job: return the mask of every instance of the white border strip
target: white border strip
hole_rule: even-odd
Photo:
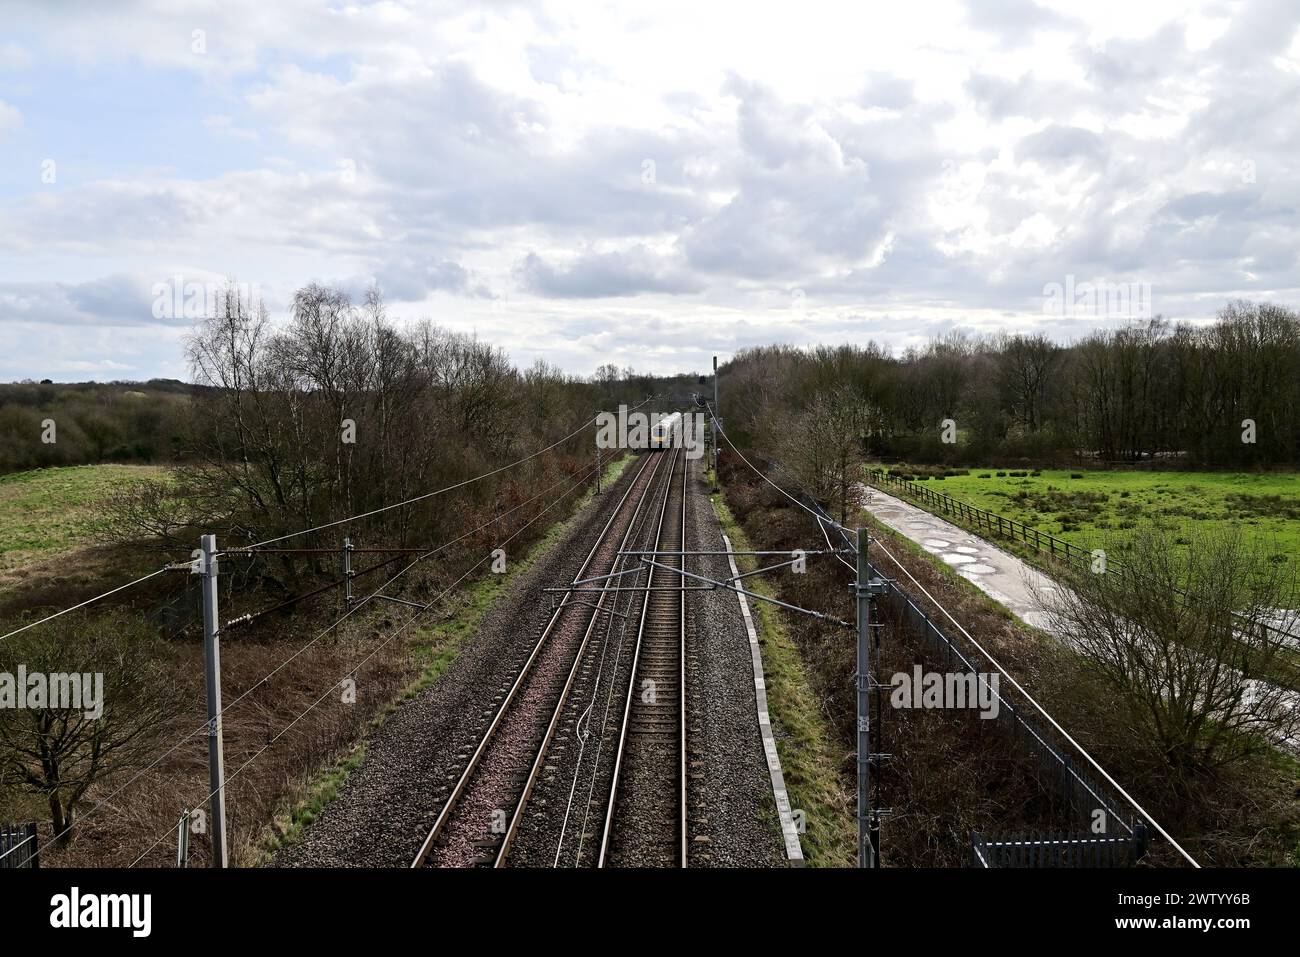
[[[804,858],[797,830],[793,819],[778,752],[772,730],[768,709],[761,649],[747,600],[744,594],[736,591],[749,640],[754,674],[754,682],[757,716],[772,784],[773,793],[779,814],[787,858],[796,865],[803,865]],[[736,564],[729,538],[724,532],[722,538],[726,550],[731,573],[736,576],[740,574]]]

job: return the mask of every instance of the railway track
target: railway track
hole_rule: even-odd
[[[609,614],[616,580],[603,582],[598,595],[567,593],[541,632],[499,705],[412,863],[412,867],[504,866],[528,803],[573,690],[584,680],[583,662],[587,648]],[[655,500],[656,478],[664,467],[667,455],[647,455],[584,561],[573,583],[598,579],[613,571],[644,514]]]
[[[688,862],[687,796],[686,653],[687,636],[686,579],[682,573],[686,540],[686,485],[689,462],[679,451],[674,451],[667,491],[658,518],[653,550],[661,553],[652,567],[642,601],[629,683],[624,705],[598,860],[599,867],[686,867]]]

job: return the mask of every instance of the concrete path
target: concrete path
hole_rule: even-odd
[[[1049,615],[1035,594],[1047,597],[1061,588],[1054,581],[1021,559],[919,507],[872,487],[862,485],[857,488],[866,509],[882,523],[936,555],[989,596],[1006,607],[1019,619],[1050,634]],[[1248,699],[1261,694],[1278,694],[1278,687],[1256,679],[1245,682]],[[1300,732],[1284,732],[1273,734],[1274,739],[1294,753],[1300,754]],[[1280,694],[1280,704],[1294,713],[1300,710],[1300,693],[1284,689]]]
[[[1059,588],[1051,579],[1021,559],[991,544],[985,540],[923,509],[875,488],[861,486],[862,501],[869,512],[881,522],[939,557],[990,597],[1003,605],[1027,624],[1048,631],[1048,616],[1035,593],[1046,597]]]

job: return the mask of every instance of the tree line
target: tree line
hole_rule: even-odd
[[[588,382],[542,362],[518,369],[501,349],[425,321],[399,326],[375,289],[358,304],[337,288],[312,283],[296,292],[287,323],[273,323],[262,304],[247,302],[233,285],[189,336],[186,347],[195,385],[181,390],[158,389],[164,403],[143,389],[22,384],[10,390],[23,416],[14,442],[27,448],[38,443],[41,418],[55,417],[64,455],[80,445],[63,443],[91,420],[68,416],[71,407],[169,442],[167,474],[129,482],[104,503],[97,536],[111,544],[188,557],[202,533],[216,533],[220,548],[233,548],[375,512],[372,516],[282,542],[306,553],[268,555],[259,560],[224,559],[222,611],[227,622],[250,616],[245,638],[280,636],[290,613],[323,621],[336,616],[337,600],[305,601],[340,577],[340,548],[346,535],[357,545],[438,551],[403,583],[426,598],[481,568],[486,551],[507,540],[511,562],[546,532],[549,521],[563,519],[595,480],[596,452],[591,424],[599,410],[642,401],[644,384],[631,370],[615,370]],[[113,706],[94,722],[70,706],[0,710],[0,808],[24,807],[34,795],[48,804],[51,831],[65,844],[90,788],[160,747],[194,693],[175,667],[180,638],[195,636],[195,595],[184,581],[183,630],[164,636],[171,626],[126,606],[65,616],[50,626],[17,633],[0,648],[0,673],[24,661],[34,668],[106,673]],[[365,594],[414,560],[401,552],[382,576],[365,577],[386,559],[357,556],[358,594]],[[167,426],[132,418],[160,405]],[[1,634],[25,623],[16,618],[0,624]],[[37,464],[73,464],[67,457]],[[409,506],[379,510],[414,498]]]
[[[878,344],[813,347],[767,346],[742,350],[722,369],[722,404],[729,433],[772,449],[837,458],[836,443],[849,442],[858,453],[888,459],[964,465],[1119,463],[1161,462],[1163,466],[1252,468],[1293,464],[1300,460],[1300,313],[1271,303],[1234,302],[1224,307],[1211,324],[1174,323],[1161,318],[1116,329],[1098,330],[1074,343],[1060,346],[1043,334],[949,335],[895,357]],[[838,419],[829,438],[821,437],[828,415]]]
[[[79,465],[105,462],[162,463],[179,461],[185,456],[189,398],[196,388],[173,380],[152,380],[143,383],[127,382],[58,384],[49,381],[0,384],[0,474],[36,468]]]
[[[232,545],[275,537],[377,509],[483,474],[558,441],[608,404],[631,400],[632,380],[587,381],[540,360],[524,370],[514,366],[504,351],[472,336],[452,332],[425,320],[402,326],[391,320],[381,294],[373,287],[359,304],[335,287],[312,283],[296,292],[287,324],[273,323],[263,305],[246,302],[233,286],[212,316],[200,321],[187,341],[187,357],[199,390],[190,401],[185,461],[168,482],[141,482],[117,498],[105,528],[111,538],[189,545],[199,528],[220,533]],[[594,467],[593,436],[588,432],[496,479],[376,515],[357,529],[372,541],[406,545],[456,534],[472,520],[507,509],[511,495],[539,491],[559,473],[579,477]]]

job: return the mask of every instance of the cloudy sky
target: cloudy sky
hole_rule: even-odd
[[[943,332],[1041,328],[1062,341],[1141,310],[1144,289],[1155,313],[1204,320],[1231,297],[1300,303],[1300,4],[1290,0],[1191,3],[1135,0],[765,4],[662,0],[616,4],[217,0],[189,3],[0,0],[0,379],[187,377],[180,342],[189,322],[158,289],[232,278],[253,288],[281,316],[294,289],[314,279],[359,291],[377,281],[397,317],[426,317],[502,345],[522,364],[539,357],[585,375],[607,360],[654,373],[705,368],[708,355],[765,342],[881,341],[898,350]],[[1097,310],[1045,292],[1094,282],[1134,294]]]

